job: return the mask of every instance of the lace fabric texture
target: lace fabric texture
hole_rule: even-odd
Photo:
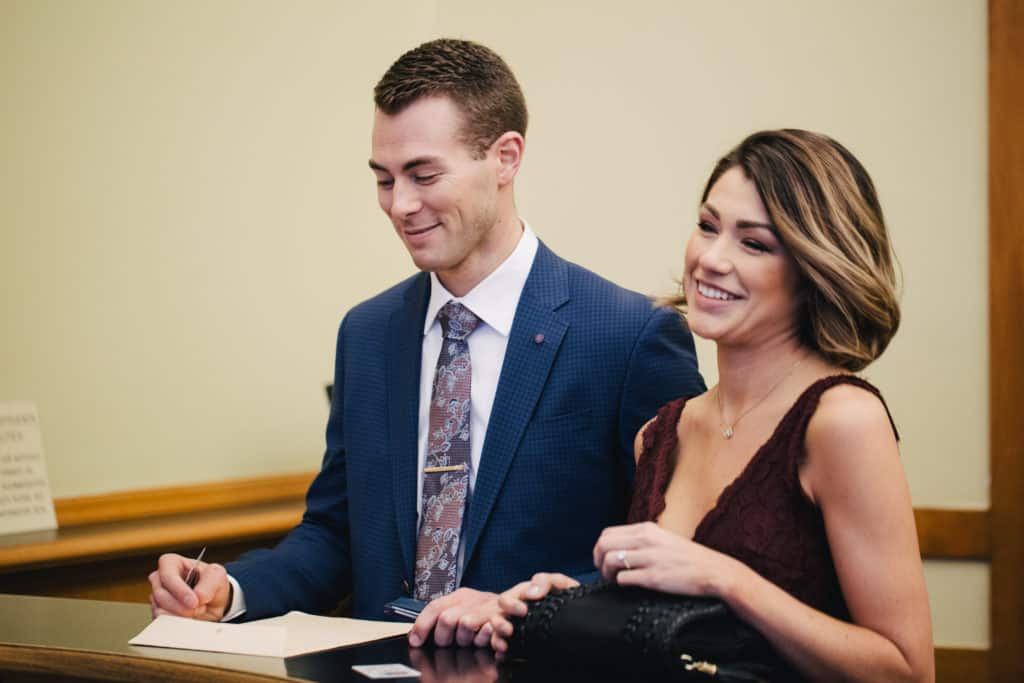
[[[744,470],[721,494],[717,502],[696,527],[693,540],[738,559],[803,602],[834,617],[849,621],[849,613],[840,588],[820,511],[804,494],[798,478],[798,470],[806,455],[804,443],[807,427],[825,390],[840,384],[850,384],[863,388],[882,399],[878,390],[866,381],[850,375],[837,375],[819,380],[807,388],[783,417],[769,439],[760,447]],[[682,397],[663,406],[643,434],[643,453],[638,464],[629,522],[656,521],[665,508],[665,493],[674,468],[678,444],[677,425],[687,399]]]

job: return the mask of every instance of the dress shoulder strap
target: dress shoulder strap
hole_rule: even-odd
[[[801,434],[805,431],[810,420],[817,408],[822,395],[830,388],[843,384],[849,384],[865,390],[877,397],[884,407],[895,437],[898,441],[900,437],[892,415],[880,391],[868,381],[860,377],[849,374],[838,374],[820,379],[809,386],[797,400],[790,412],[796,414],[799,420]]]
[[[638,458],[633,487],[633,494],[628,518],[630,522],[644,521],[656,518],[664,507],[663,493],[673,466],[672,458],[677,442],[677,426],[688,397],[682,397],[667,403],[659,409],[654,419],[645,426],[641,437],[643,449]]]
[[[688,397],[681,397],[662,406],[651,421],[644,426],[642,438],[643,454],[653,453],[658,444],[664,444],[666,438],[674,438],[675,430]],[[636,457],[638,462],[642,454],[638,453]]]

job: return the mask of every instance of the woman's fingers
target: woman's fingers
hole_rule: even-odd
[[[566,575],[557,573],[548,575],[549,576],[552,587],[559,590],[562,590],[575,587],[580,585],[579,582],[575,579]]]
[[[537,573],[529,581],[521,582],[498,596],[498,604],[499,614],[492,616],[489,623],[490,641],[491,648],[500,655],[508,651],[508,640],[515,631],[509,617],[525,617],[529,609],[528,602],[538,600],[549,594],[553,590],[560,590],[574,587],[579,585],[578,581],[566,575],[557,573]]]
[[[492,627],[489,622],[483,625],[476,634],[473,640],[473,645],[476,647],[481,648],[489,646],[493,633]]]
[[[538,600],[546,596],[553,590],[560,590],[578,586],[579,582],[572,578],[563,574],[557,573],[539,573],[534,575],[528,584],[525,591],[520,597],[520,599],[531,600]]]
[[[507,639],[511,637],[514,630],[512,625],[508,620],[501,616],[493,616],[490,622],[492,631],[491,638],[491,647],[497,653],[505,653],[508,649]]]
[[[649,545],[656,534],[657,528],[652,522],[645,522],[636,524],[608,527],[602,532],[593,550],[594,567],[600,570],[607,561],[609,554],[615,554],[623,550],[631,550]]]

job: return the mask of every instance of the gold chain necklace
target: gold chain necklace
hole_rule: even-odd
[[[720,384],[715,386],[720,425],[724,439],[731,439],[735,433],[734,429],[743,418],[763,402],[784,380],[790,376],[801,363],[808,357],[805,355],[798,360],[782,375],[771,386],[759,399],[746,409],[730,424],[725,421],[720,388]]]

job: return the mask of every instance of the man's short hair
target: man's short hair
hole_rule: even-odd
[[[380,111],[388,115],[396,115],[414,102],[424,97],[443,96],[451,98],[464,117],[461,133],[464,141],[477,156],[482,156],[494,141],[505,132],[514,131],[525,136],[528,117],[524,96],[516,79],[502,58],[485,46],[470,41],[451,39],[438,39],[423,44],[403,54],[386,72],[374,89],[375,104]]]

